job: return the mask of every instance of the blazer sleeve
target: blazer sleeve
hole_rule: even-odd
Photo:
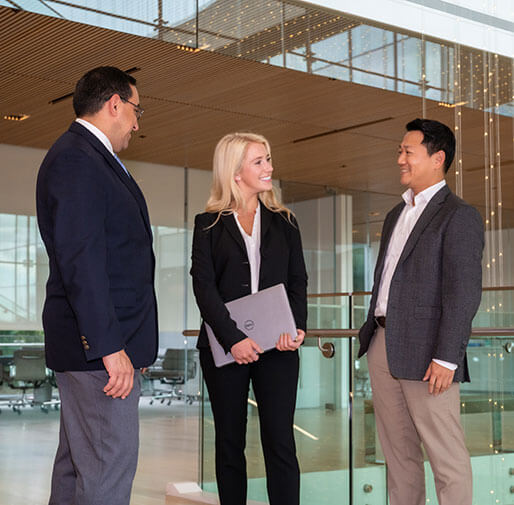
[[[191,271],[194,294],[203,320],[210,325],[216,337],[226,352],[230,352],[232,346],[248,336],[237,328],[236,324],[232,319],[218,291],[211,241],[211,231],[209,227],[212,223],[209,215],[200,214],[195,217],[192,250],[192,264]]]
[[[433,358],[462,365],[472,326],[472,320],[480,304],[482,289],[482,270],[481,265],[484,242],[484,234],[482,218],[476,209],[467,205],[462,205],[456,209],[452,216],[445,234],[443,245],[442,270],[442,310],[436,347]]]
[[[46,177],[47,201],[52,218],[53,230],[53,244],[57,264],[66,294],[77,320],[80,334],[86,338],[89,348],[84,350],[87,361],[100,358],[124,348],[124,341],[120,325],[116,316],[110,293],[110,284],[107,271],[107,251],[105,221],[107,209],[107,199],[106,192],[99,177],[95,162],[82,152],[73,151],[61,153],[49,167]]]
[[[301,237],[297,221],[293,218],[293,225],[289,225],[290,231],[290,241],[288,269],[288,285],[287,292],[293,314],[297,328],[306,331],[307,325],[307,275],[304,258]]]

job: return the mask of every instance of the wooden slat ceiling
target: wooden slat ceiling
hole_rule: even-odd
[[[52,105],[50,101],[71,93],[78,78],[87,70],[100,65],[113,65],[124,69],[139,68],[134,74],[145,113],[138,132],[123,157],[129,159],[210,170],[214,145],[223,134],[236,130],[255,131],[263,134],[271,141],[276,179],[304,184],[290,185],[284,195],[290,201],[318,196],[325,186],[341,191],[370,192],[363,206],[355,197],[354,220],[356,226],[369,220],[369,212],[378,212],[377,222],[381,222],[386,210],[401,192],[396,163],[396,150],[407,121],[422,115],[422,102],[420,98],[290,70],[206,51],[187,52],[165,41],[141,37],[0,7],[0,43],[2,58],[0,69],[0,114],[31,114],[23,123],[0,120],[0,143],[48,148],[74,118],[70,98]],[[464,197],[481,209],[484,205],[484,157],[483,112],[463,108],[462,125],[464,180]],[[513,120],[500,116],[503,175],[504,226],[514,226]],[[454,110],[440,107],[435,102],[426,101],[426,116],[454,125]],[[454,180],[453,169],[448,179],[451,185]],[[340,129],[346,131],[319,136]]]

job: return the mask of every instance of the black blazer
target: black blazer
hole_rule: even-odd
[[[388,363],[392,376],[405,379],[421,380],[433,358],[458,364],[453,381],[470,381],[466,357],[466,347],[470,336],[472,320],[480,304],[482,284],[481,260],[484,243],[483,221],[477,210],[453,194],[445,185],[433,196],[416,223],[405,245],[392,278],[388,299],[385,334]],[[382,276],[387,248],[396,223],[405,205],[403,201],[389,212],[384,222],[379,253],[375,270],[373,290],[368,317],[359,334],[360,342],[359,358],[366,352],[377,326],[374,317],[379,287]]]
[[[37,183],[37,211],[39,228],[49,257],[49,275],[43,319],[47,365],[57,371],[75,371],[104,369],[101,357],[125,348],[135,368],[147,366],[155,360],[157,349],[157,321],[156,302],[153,284],[155,263],[152,247],[152,236],[146,204],[140,189],[98,139],[79,123],[74,122],[49,150],[40,168]]]
[[[215,225],[209,228],[217,219],[217,213],[203,213],[196,216],[193,240],[191,273],[193,280],[193,289],[202,318],[210,325],[226,352],[236,343],[248,337],[237,328],[224,304],[251,293],[250,267],[244,241],[233,215],[222,216]],[[307,308],[306,292],[307,278],[300,235],[296,220],[292,225],[284,214],[270,211],[261,203],[261,230],[259,291],[282,282],[285,286],[297,328],[306,330]],[[209,347],[205,326],[202,322],[197,348]]]

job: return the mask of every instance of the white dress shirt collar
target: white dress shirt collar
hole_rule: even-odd
[[[94,135],[98,138],[98,139],[106,148],[110,153],[114,156],[113,148],[111,143],[107,136],[99,129],[91,123],[81,118],[77,118],[75,121],[83,126]]]
[[[446,185],[445,178],[439,182],[427,188],[414,196],[414,192],[411,188],[407,189],[402,195],[402,199],[403,198],[407,205],[413,205],[414,200],[415,206],[422,205],[426,205],[438,191]]]

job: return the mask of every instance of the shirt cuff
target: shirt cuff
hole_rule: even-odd
[[[458,365],[453,363],[438,359],[433,359],[432,361],[444,367],[454,371],[457,369]]]

